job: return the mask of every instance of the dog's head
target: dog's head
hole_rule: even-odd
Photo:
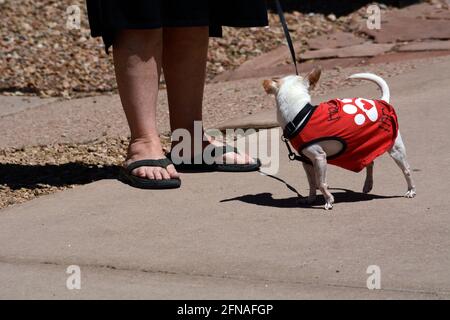
[[[309,90],[314,88],[317,84],[320,78],[322,69],[316,66],[308,75],[304,77],[300,76],[293,76],[293,75],[282,78],[277,78],[270,80],[263,80],[263,86],[267,94],[275,95],[276,98],[282,97],[286,98],[292,95],[298,96],[298,95],[303,93],[309,95]]]
[[[279,79],[266,80],[262,83],[264,88],[267,93],[275,96],[276,100],[278,122],[283,127],[288,123],[293,120],[299,111],[299,109],[311,102],[311,97],[309,93],[309,90],[314,88],[320,79],[321,73],[321,68],[316,68],[305,77],[297,76],[289,76]]]

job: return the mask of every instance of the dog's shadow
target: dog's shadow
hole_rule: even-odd
[[[319,209],[323,210],[323,206],[325,205],[325,199],[322,195],[318,195],[316,202],[312,205],[307,205],[300,203],[300,199],[304,197],[293,187],[280,178],[268,175],[268,177],[272,178],[286,185],[288,189],[297,195],[295,196],[287,198],[275,199],[272,194],[268,192],[256,194],[250,194],[228,199],[221,200],[222,203],[235,201],[239,201],[250,204],[267,207],[282,208],[302,208]],[[369,201],[381,199],[385,199],[402,198],[402,196],[384,196],[373,194],[367,194],[342,188],[330,188],[335,198],[335,203],[351,203]]]
[[[4,185],[13,190],[24,188],[29,189],[38,189],[44,187],[63,187],[71,185],[83,185],[97,181],[107,179],[118,179],[120,167],[116,166],[99,166],[78,162],[73,162],[59,165],[30,165],[3,163],[0,164],[0,185]]]

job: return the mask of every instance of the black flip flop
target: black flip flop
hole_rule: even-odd
[[[258,171],[261,166],[261,162],[259,159],[255,159],[256,163],[248,164],[235,164],[217,163],[207,164],[202,158],[202,163],[196,164],[187,164],[183,163],[179,164],[175,164],[175,168],[179,171],[207,172],[251,172]],[[238,149],[228,145],[223,146],[219,146],[213,149],[211,155],[215,158],[222,156],[228,153],[232,153],[239,154]],[[172,155],[168,154],[169,159],[172,159]]]
[[[133,187],[141,189],[171,189],[180,188],[181,184],[181,180],[179,179],[162,180],[146,179],[138,177],[132,174],[132,171],[138,168],[143,167],[156,167],[167,168],[168,166],[174,164],[167,158],[163,159],[157,160],[142,160],[134,162],[129,165],[121,171],[121,180],[126,183]]]

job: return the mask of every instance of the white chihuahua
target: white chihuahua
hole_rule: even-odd
[[[366,167],[367,175],[363,189],[363,193],[369,193],[373,187],[373,176],[374,160],[386,152],[393,158],[402,171],[407,181],[408,189],[405,197],[413,199],[416,195],[416,190],[412,177],[411,170],[406,157],[406,150],[398,128],[397,116],[393,108],[390,104],[390,91],[386,82],[378,76],[367,73],[351,75],[351,79],[365,79],[376,83],[381,89],[383,94],[381,100],[372,100],[360,98],[346,99],[337,99],[322,103],[318,106],[312,106],[309,90],[315,87],[321,77],[321,69],[316,68],[304,78],[299,76],[290,76],[280,79],[265,80],[263,84],[266,93],[275,95],[277,107],[278,122],[284,130],[284,136],[300,155],[298,159],[303,162],[310,188],[309,197],[301,200],[303,204],[312,205],[316,200],[317,188],[321,191],[325,198],[325,210],[333,209],[334,198],[328,189],[327,178],[327,162],[358,173]]]

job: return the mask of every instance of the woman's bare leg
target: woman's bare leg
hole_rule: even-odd
[[[121,99],[131,132],[131,141],[128,151],[126,165],[138,160],[151,159],[163,159],[165,156],[161,145],[156,123],[156,110],[162,59],[163,37],[162,29],[154,29],[152,30],[123,30],[117,36],[114,46],[114,61],[117,81]],[[139,177],[157,180],[175,178],[179,176],[174,167],[170,166],[166,169],[155,167],[143,167],[132,172]]]
[[[190,132],[192,137],[194,133],[194,121],[202,121],[202,108],[204,88],[206,73],[206,68],[209,34],[209,27],[186,27],[184,28],[164,28],[163,33],[163,66],[164,74],[167,86],[172,131],[181,128],[186,129]],[[253,161],[250,157],[237,155],[232,153],[226,155],[227,159],[231,162],[236,159],[235,163],[248,163]]]

